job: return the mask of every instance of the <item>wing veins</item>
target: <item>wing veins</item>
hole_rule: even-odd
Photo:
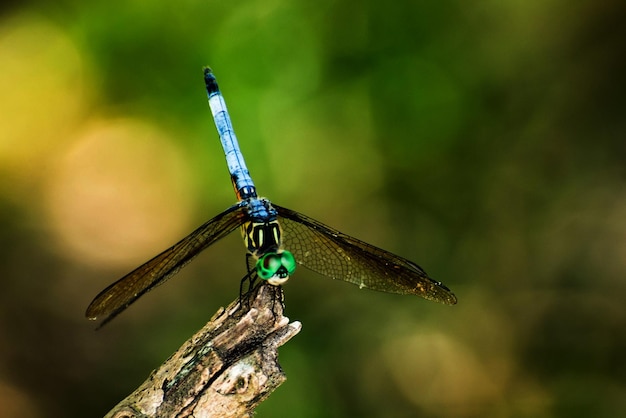
[[[205,223],[180,241],[140,266],[106,288],[96,296],[87,309],[86,316],[90,319],[96,319],[108,314],[99,327],[110,321],[145,293],[168,280],[202,251],[240,226],[245,215],[245,205],[238,203]]]
[[[414,294],[432,300],[447,304],[457,303],[456,297],[445,285],[431,278],[416,264],[399,256],[340,232],[313,219],[291,210],[273,204],[283,221],[283,241],[287,250],[292,251],[300,264],[321,274],[375,290],[405,294]],[[296,236],[309,234],[317,245],[323,245],[328,251],[318,250],[311,247],[304,249],[298,241],[306,241]],[[327,258],[332,256],[333,260]]]

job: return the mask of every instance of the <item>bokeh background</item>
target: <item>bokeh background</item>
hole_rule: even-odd
[[[249,167],[262,196],[413,260],[456,292],[460,302],[452,308],[412,297],[371,292],[300,269],[285,287],[287,316],[303,323],[303,331],[279,351],[288,380],[258,410],[260,417],[614,417],[626,415],[626,105],[626,14],[621,0],[569,2],[563,0],[486,2],[268,1],[28,1],[2,3],[0,26],[0,417],[98,417],[127,395],[220,308],[236,298],[245,267],[243,246],[237,232],[208,250],[171,281],[147,295],[98,333],[84,317],[85,307],[100,290],[235,202],[205,94],[201,68],[211,64],[226,98]]]

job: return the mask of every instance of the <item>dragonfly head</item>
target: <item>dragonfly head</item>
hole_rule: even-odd
[[[295,271],[296,265],[295,259],[292,253],[288,251],[283,251],[279,252],[273,252],[267,253],[258,259],[256,266],[256,271],[259,277],[264,280],[273,285],[279,285],[283,284],[288,280],[290,275]]]

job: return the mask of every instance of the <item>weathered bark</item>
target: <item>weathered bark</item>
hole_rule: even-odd
[[[270,395],[286,378],[277,360],[277,349],[300,331],[302,325],[298,322],[289,323],[289,319],[283,316],[282,291],[280,287],[263,284],[243,298],[243,309],[237,300],[226,309],[221,308],[208,323],[167,360],[135,391],[108,413],[106,417],[124,418],[153,417],[244,417],[251,416],[256,406]]]

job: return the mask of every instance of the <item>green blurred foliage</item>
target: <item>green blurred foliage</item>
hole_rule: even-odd
[[[192,207],[177,236],[145,252],[154,254],[233,203],[233,195],[205,97],[200,68],[209,63],[217,75],[251,172],[261,193],[274,201],[413,260],[456,292],[460,304],[451,308],[414,298],[368,292],[300,270],[286,286],[286,315],[303,322],[303,331],[281,349],[281,362],[289,379],[259,409],[259,416],[284,417],[615,417],[626,413],[626,306],[626,204],[625,7],[618,1],[572,3],[556,0],[537,2],[294,2],[280,1],[209,2],[71,1],[4,4],[0,32],[3,131],[0,151],[0,416],[101,416],[138,385],[218,308],[235,299],[244,270],[244,251],[237,233],[207,251],[173,280],[147,296],[98,333],[82,316],[93,295],[145,259],[107,265],[86,260],[63,244],[64,224],[55,225],[50,210],[52,168],[64,162],[79,133],[94,120],[138,119],[162,133],[185,156]],[[108,200],[127,204],[115,186]],[[105,214],[91,209],[95,229]],[[162,185],[146,181],[143,186],[158,193]],[[81,203],[85,193],[58,205]],[[177,201],[162,210],[175,212]]]

